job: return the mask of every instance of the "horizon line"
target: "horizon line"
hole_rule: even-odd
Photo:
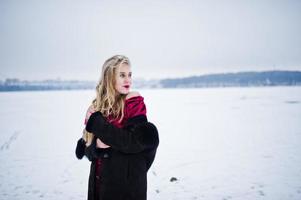
[[[301,72],[301,68],[300,70],[288,70],[277,69],[273,70],[245,70],[239,71],[217,72],[207,73],[194,75],[180,76],[182,77],[176,76],[178,77],[174,77],[154,78],[147,78],[139,77],[132,79],[134,80],[136,79],[137,80],[152,81],[168,79],[179,79],[192,77],[207,76],[213,75],[230,74],[247,73],[251,73],[256,72],[254,73],[273,72]],[[98,80],[97,78],[96,80],[90,79],[65,79],[61,77],[51,78],[39,79],[41,80],[33,79],[23,79],[16,77],[10,77],[8,78],[0,79],[0,81],[5,81],[10,79],[12,80],[14,79],[20,81],[38,81],[36,82],[43,81],[73,81],[90,82],[94,82]]]

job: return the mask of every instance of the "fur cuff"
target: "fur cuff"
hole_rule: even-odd
[[[75,152],[76,156],[78,159],[82,159],[85,154],[85,146],[86,148],[85,144],[85,140],[84,142],[83,138],[80,138],[77,143],[76,149]]]
[[[147,123],[142,123],[137,125],[134,131],[140,136],[138,136],[140,144],[144,146],[145,149],[154,149],[158,147],[159,143],[159,138],[158,131],[155,125],[149,122],[145,122]]]

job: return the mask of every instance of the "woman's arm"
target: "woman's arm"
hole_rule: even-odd
[[[92,143],[93,137],[94,137],[92,133],[90,133],[85,130],[84,129],[83,137],[86,142],[86,146],[88,146]],[[92,114],[95,112],[93,105],[90,105],[86,113],[85,120],[85,124],[86,126],[87,122]],[[109,146],[104,143],[99,139],[97,139],[96,142],[96,147],[99,148],[108,148],[111,146]]]
[[[138,153],[143,151],[147,149],[157,148],[159,141],[158,132],[156,127],[152,123],[148,122],[145,116],[141,115],[128,120],[131,123],[123,128],[118,128],[111,124],[106,121],[100,112],[94,112],[90,117],[88,121],[86,126],[86,130],[93,133],[96,137],[101,139],[105,143],[109,145],[113,148],[117,150],[121,151],[125,153]]]
[[[102,157],[103,152],[107,152],[101,150],[109,147],[109,146],[105,144],[99,139],[94,138],[94,134],[93,134],[85,130],[84,128],[82,136],[77,142],[76,148],[75,151],[76,156],[78,159],[82,159],[85,155],[91,162],[94,158],[98,157]],[[93,107],[93,105],[90,105],[88,109],[85,116],[85,120],[84,124],[86,125],[90,117],[95,111]]]

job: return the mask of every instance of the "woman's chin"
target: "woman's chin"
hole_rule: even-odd
[[[127,90],[120,91],[118,92],[122,95],[126,95],[129,94],[130,90],[129,89]]]

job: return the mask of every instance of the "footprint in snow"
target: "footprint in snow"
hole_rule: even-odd
[[[0,150],[0,151],[7,150],[8,150],[12,142],[16,140],[20,132],[16,131],[16,133],[15,131],[11,137],[10,137],[8,141],[7,141],[3,144],[1,145]]]
[[[259,195],[264,196],[265,196],[265,193],[261,190],[258,191]]]

